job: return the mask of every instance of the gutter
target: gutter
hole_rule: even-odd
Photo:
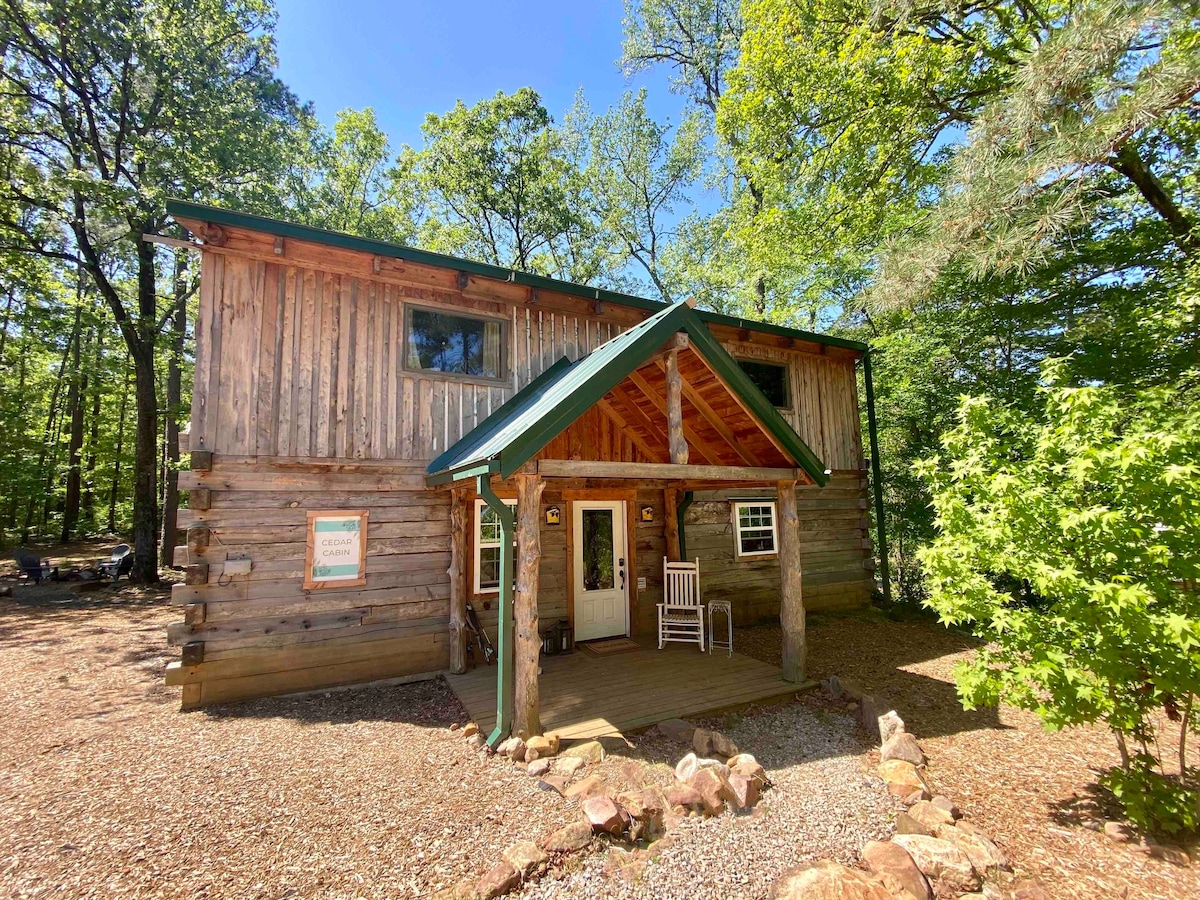
[[[884,511],[883,485],[881,472],[871,360],[872,354],[869,349],[861,358],[866,392],[871,468],[871,478],[874,496],[877,544],[883,593],[886,601],[890,603],[892,599],[889,560]]]
[[[498,620],[496,650],[497,661],[496,724],[486,743],[494,749],[508,737],[512,726],[514,700],[513,619],[513,545],[515,538],[515,523],[512,510],[496,496],[491,487],[489,474],[478,474],[477,479],[477,492],[498,517],[501,529]]]

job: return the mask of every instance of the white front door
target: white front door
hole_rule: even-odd
[[[574,573],[575,640],[582,641],[628,634],[628,583],[626,540],[626,513],[624,501],[582,501],[573,501]]]

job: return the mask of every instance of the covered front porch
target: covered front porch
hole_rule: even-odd
[[[637,649],[596,657],[581,647],[566,656],[542,656],[539,683],[541,724],[545,732],[557,734],[562,740],[578,740],[629,732],[669,719],[707,715],[754,703],[768,702],[793,696],[799,685],[784,680],[781,669],[737,653],[702,653],[695,647],[672,643],[660,651],[652,635],[636,638]],[[496,726],[496,668],[481,665],[463,674],[447,676],[449,684],[471,718],[486,735]]]

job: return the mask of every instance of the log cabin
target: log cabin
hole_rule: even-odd
[[[372,240],[185,202],[170,202],[169,213],[193,235],[202,259],[187,472],[180,475],[189,508],[179,511],[188,542],[175,552],[188,573],[171,597],[184,614],[167,635],[183,655],[167,669],[167,683],[182,686],[183,708],[347,685],[461,675],[468,670],[468,605],[497,647],[497,665],[483,669],[483,702],[496,701],[491,741],[515,732],[541,733],[538,672],[552,650],[616,638],[640,639],[650,649],[611,663],[631,687],[655,678],[655,660],[684,658],[653,647],[665,560],[699,560],[703,601],[729,599],[736,625],[781,621],[783,669],[728,669],[728,700],[788,691],[803,677],[805,610],[864,605],[876,588],[868,511],[868,470],[860,434],[859,367],[870,399],[868,347],[856,342],[635,297]],[[677,680],[714,679],[718,670],[679,669]]]

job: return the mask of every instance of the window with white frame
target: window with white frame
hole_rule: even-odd
[[[736,534],[736,556],[741,557],[748,557],[769,555],[777,552],[775,501],[740,501],[734,503],[734,519]]]
[[[500,580],[501,523],[498,516],[484,500],[476,500],[474,568],[474,585],[475,593],[498,593]],[[516,513],[516,500],[503,500],[506,505]]]

